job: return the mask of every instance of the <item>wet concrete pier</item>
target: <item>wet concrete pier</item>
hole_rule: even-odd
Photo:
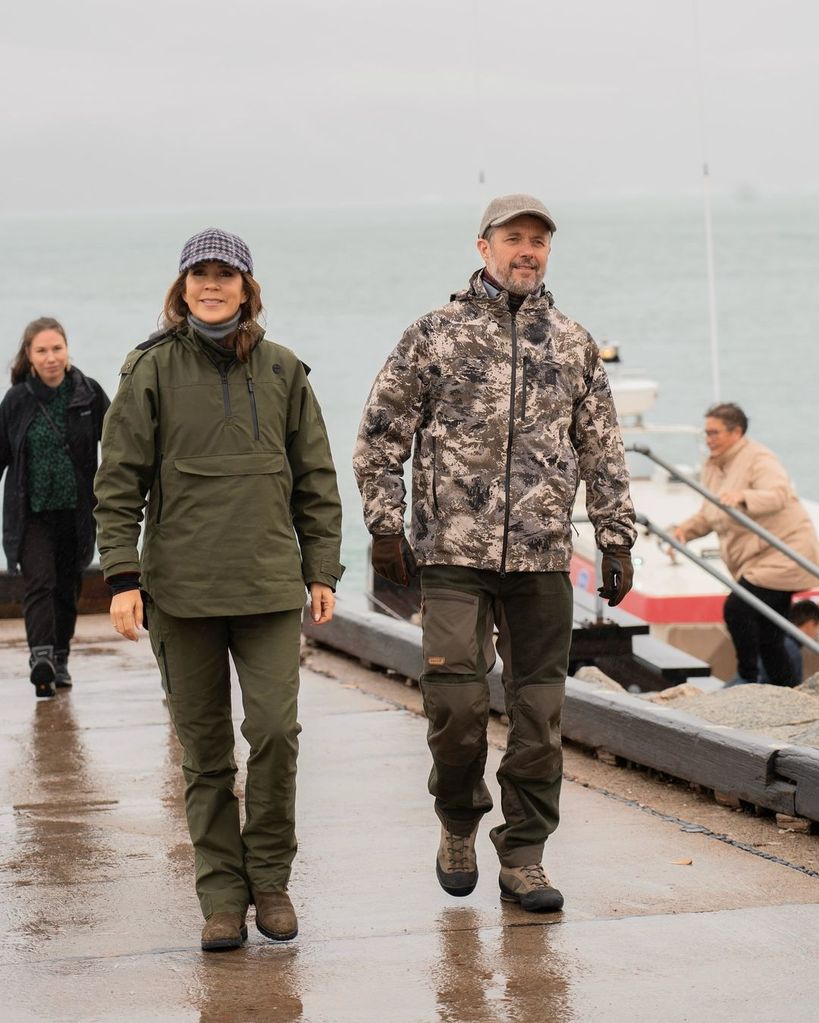
[[[567,897],[563,915],[536,917],[499,902],[494,853],[487,836],[496,811],[479,834],[480,885],[468,900],[452,900],[438,888],[433,870],[438,830],[425,784],[429,766],[423,719],[385,695],[380,683],[361,688],[362,670],[337,659],[335,678],[304,668],[299,789],[300,850],[290,888],[302,929],[296,942],[275,946],[251,929],[249,944],[238,952],[207,956],[199,950],[200,916],[192,885],[192,859],[184,820],[178,746],[170,728],[147,638],[135,646],[115,637],[105,617],[83,617],[71,665],[76,687],[52,701],[36,701],[26,678],[22,623],[5,621],[0,628],[2,685],[0,910],[3,950],[0,972],[6,1021],[193,1021],[234,1023],[455,1023],[569,1021],[806,1021],[814,1019],[819,991],[819,878],[685,828],[679,814],[659,816],[574,782],[564,784],[562,826],[547,847],[547,868]],[[501,755],[492,749],[490,773]]]

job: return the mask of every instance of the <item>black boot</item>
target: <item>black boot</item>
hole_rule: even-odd
[[[67,667],[69,654],[68,650],[63,649],[54,651],[56,677],[55,682],[57,688],[67,688],[73,686],[73,681]]]
[[[35,693],[38,698],[49,698],[54,696],[56,691],[55,683],[56,677],[56,670],[54,660],[54,651],[52,646],[38,646],[32,648],[29,661],[30,667],[30,680],[35,687]]]

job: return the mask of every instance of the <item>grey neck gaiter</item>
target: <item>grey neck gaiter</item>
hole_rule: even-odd
[[[210,324],[203,321],[189,313],[187,317],[187,320],[191,327],[204,337],[219,344],[223,342],[225,338],[231,334],[237,329],[240,319],[240,310],[231,319],[222,323],[214,324]]]

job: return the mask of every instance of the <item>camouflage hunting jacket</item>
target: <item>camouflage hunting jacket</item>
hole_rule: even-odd
[[[403,464],[413,455],[411,543],[419,564],[461,565],[496,571],[568,571],[572,552],[571,516],[578,484],[585,480],[587,508],[600,549],[634,544],[635,528],[623,447],[608,380],[595,344],[586,330],[558,311],[549,292],[528,296],[514,317],[509,310],[507,292],[490,297],[477,270],[466,289],[453,295],[449,304],[422,317],[408,328],[375,380],[363,414],[354,455],[354,469],[363,500],[365,521],[370,533],[399,533],[404,529],[405,495]]]

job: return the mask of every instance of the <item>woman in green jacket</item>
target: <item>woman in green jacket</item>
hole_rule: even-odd
[[[164,302],[164,328],[128,354],[103,435],[102,462],[96,480],[98,539],[102,567],[113,593],[111,616],[115,630],[132,641],[146,623],[174,725],[184,751],[187,818],[195,854],[197,892],[205,920],[202,949],[238,948],[246,937],[245,913],[252,902],[259,932],[274,940],[288,940],[297,934],[297,919],[286,890],[296,846],[294,814],[298,725],[297,712],[300,621],[308,587],[312,620],[320,624],[332,618],[335,586],[343,571],[340,561],[341,506],[325,426],[304,366],[290,350],[266,339],[257,321],[263,305],[249,250],[242,238],[209,228],[192,237],[182,249],[178,274]],[[242,829],[233,786],[236,770],[231,709],[229,655],[237,670],[244,711],[242,731],[250,746],[245,792],[246,822]],[[141,553],[136,550],[143,516],[146,522]]]

